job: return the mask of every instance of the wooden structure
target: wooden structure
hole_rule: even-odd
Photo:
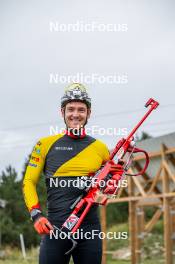
[[[151,175],[147,171],[143,176],[135,177],[127,177],[128,183],[128,187],[121,190],[118,198],[109,200],[105,207],[101,207],[101,220],[103,232],[106,232],[106,207],[108,204],[114,203],[129,202],[129,234],[131,253],[131,263],[134,264],[141,263],[142,249],[141,251],[144,238],[152,229],[161,216],[163,216],[164,230],[164,254],[165,264],[171,264],[175,263],[175,155],[175,148],[168,148],[164,143],[159,146],[159,151],[149,153],[151,170],[155,172]],[[152,218],[148,223],[145,222],[144,209],[147,206],[152,206],[157,208],[157,209]],[[138,171],[142,168],[144,156],[139,156],[134,159],[134,166],[130,171],[136,170]],[[106,259],[107,243],[105,239],[103,242],[103,264],[106,264]],[[153,170],[154,162],[156,165]]]

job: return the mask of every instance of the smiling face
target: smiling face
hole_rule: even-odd
[[[88,119],[89,119],[91,111],[92,110],[88,109],[85,103],[76,101],[72,101],[72,102],[67,103],[65,107],[61,109],[62,114],[63,118],[64,116],[65,122],[68,128],[75,129],[79,129],[85,125],[87,120]]]

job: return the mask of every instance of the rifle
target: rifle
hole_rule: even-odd
[[[86,188],[84,194],[80,195],[72,205],[71,208],[73,210],[70,216],[66,220],[60,228],[59,228],[54,225],[54,229],[67,234],[67,238],[71,240],[73,244],[71,249],[65,253],[66,255],[72,252],[72,251],[76,246],[77,242],[71,237],[77,230],[86,216],[93,204],[101,205],[105,205],[109,197],[108,195],[104,195],[105,188],[109,180],[113,178],[112,172],[115,171],[120,176],[119,179],[122,180],[125,175],[132,176],[138,176],[144,174],[148,166],[149,162],[149,157],[146,151],[141,149],[137,148],[134,140],[134,134],[151,113],[155,109],[158,107],[159,103],[153,99],[151,97],[145,105],[146,108],[150,107],[149,109],[143,117],[129,134],[126,139],[122,138],[116,145],[110,156],[109,160],[97,171],[93,178],[95,180],[95,184],[91,185],[92,186]],[[146,159],[144,167],[141,171],[136,174],[131,174],[127,173],[131,165],[131,156],[135,153],[143,153]],[[123,157],[129,152],[129,157],[127,162],[123,162]],[[103,194],[101,199],[99,202],[98,199],[99,193]],[[100,182],[105,181],[105,186],[101,187]],[[113,196],[117,193],[119,188],[117,186]],[[78,214],[82,210],[80,217]]]

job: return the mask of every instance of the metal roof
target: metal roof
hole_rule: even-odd
[[[168,147],[170,148],[175,147],[175,132],[165,135],[154,138],[151,138],[143,140],[139,142],[137,142],[137,146],[144,149],[148,152],[153,152],[161,150],[161,144],[163,143]]]

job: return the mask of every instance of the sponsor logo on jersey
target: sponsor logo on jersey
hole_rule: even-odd
[[[42,143],[39,141],[37,143],[38,146],[41,146]]]
[[[31,156],[31,160],[36,161],[34,162],[39,162],[39,157]]]
[[[66,150],[67,151],[68,150],[69,151],[73,150],[73,147],[62,146],[59,146],[55,147],[55,150],[64,150],[62,151]]]
[[[29,163],[28,166],[35,167],[37,167],[37,165],[32,163]]]
[[[39,155],[41,151],[40,150],[39,148],[35,147],[34,147],[33,151]]]

